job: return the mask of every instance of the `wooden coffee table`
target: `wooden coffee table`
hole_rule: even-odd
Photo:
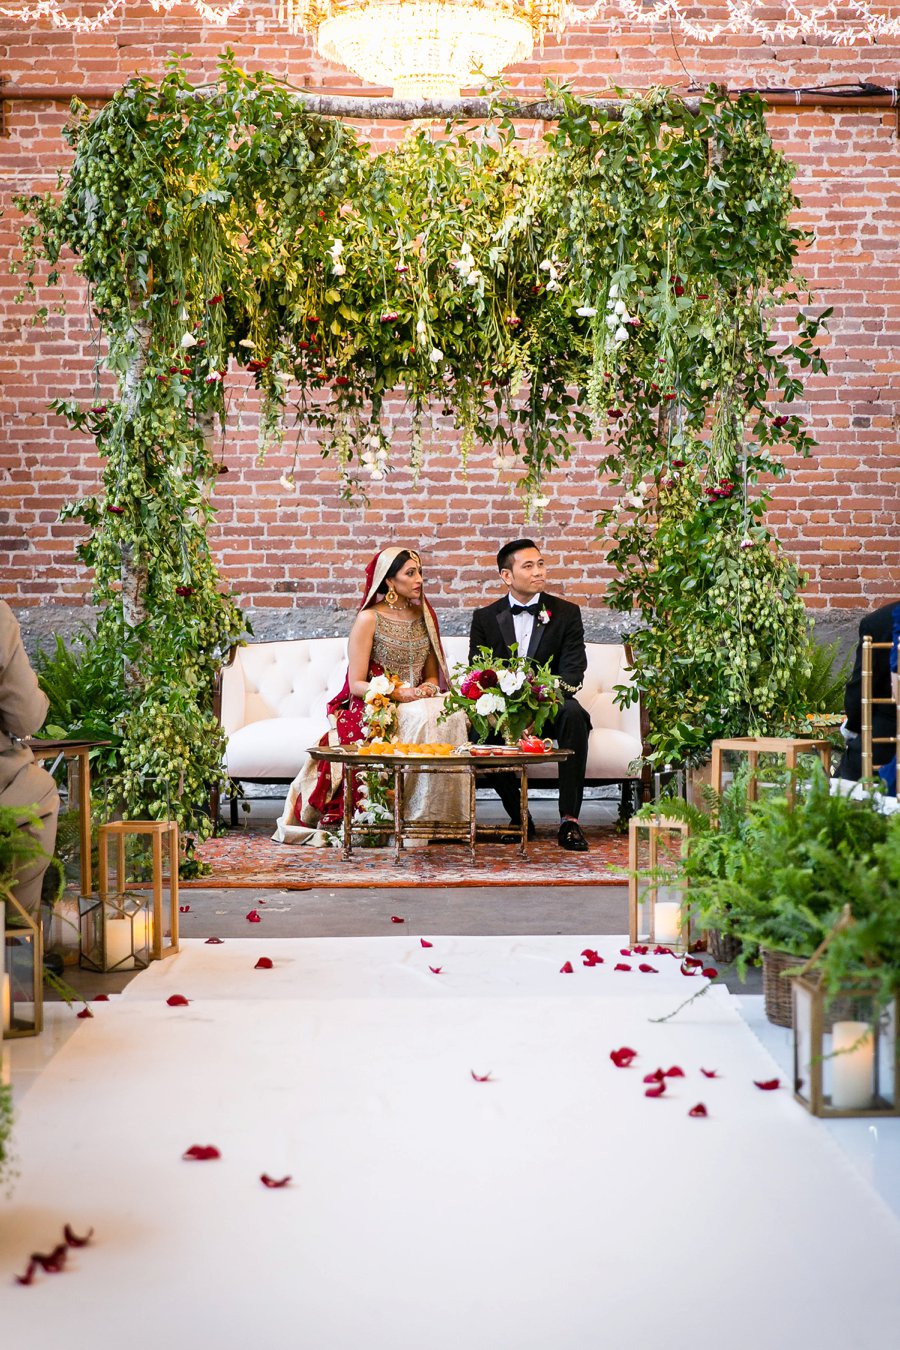
[[[356,774],[369,769],[386,770],[393,775],[394,811],[392,823],[364,826],[365,833],[394,839],[395,861],[401,860],[404,839],[412,837],[438,838],[450,842],[467,843],[474,862],[476,841],[486,841],[509,835],[510,827],[478,826],[476,822],[476,778],[501,773],[519,773],[521,816],[519,851],[523,858],[527,857],[527,834],[528,806],[527,769],[531,764],[561,762],[572,754],[572,750],[554,750],[542,753],[512,752],[499,747],[485,747],[445,756],[389,753],[361,753],[357,747],[315,747],[308,751],[314,759],[341,766],[344,809],[342,858],[349,859],[352,853],[353,786]],[[422,773],[466,773],[468,777],[468,819],[462,822],[408,821],[403,818],[403,785],[407,774]]]

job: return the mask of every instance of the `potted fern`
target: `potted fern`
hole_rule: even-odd
[[[740,942],[739,970],[761,958],[767,1016],[779,1025],[791,1025],[790,987],[783,974],[811,956],[850,902],[858,922],[831,960],[850,960],[850,942],[858,960],[863,947],[872,960],[887,960],[886,981],[890,981],[894,956],[884,907],[874,912],[871,888],[865,882],[875,868],[888,869],[893,863],[900,818],[882,815],[875,798],[857,800],[831,795],[829,781],[820,765],[814,763],[796,786],[794,803],[788,798],[788,777],[769,778],[767,789],[754,801],[747,801],[747,776],[742,776],[721,795],[711,816],[684,802],[666,802],[666,813],[687,819],[693,829],[683,867],[696,923]]]

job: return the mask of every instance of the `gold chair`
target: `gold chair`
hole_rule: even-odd
[[[862,779],[874,777],[873,748],[875,744],[893,745],[895,755],[900,751],[900,704],[897,697],[897,680],[892,676],[892,697],[873,698],[873,651],[884,650],[890,652],[894,642],[878,643],[865,636],[862,645],[861,694],[861,737]],[[896,730],[893,736],[873,737],[873,706],[894,704],[896,713]]]

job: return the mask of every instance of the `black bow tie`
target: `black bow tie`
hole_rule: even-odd
[[[529,605],[524,605],[511,604],[511,613],[515,616],[525,613],[535,617],[540,607],[540,601],[538,600]]]

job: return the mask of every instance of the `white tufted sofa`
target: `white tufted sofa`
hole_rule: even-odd
[[[264,783],[289,783],[298,772],[305,750],[317,743],[329,727],[324,706],[342,688],[346,667],[346,638],[318,638],[255,643],[235,648],[230,663],[222,672],[220,718],[227,737],[225,768],[231,780]],[[627,651],[623,645],[588,643],[586,679],[578,697],[592,719],[586,779],[590,783],[636,783],[636,777],[629,767],[642,751],[641,714],[638,702],[623,710],[614,703],[614,686],[628,683]],[[454,636],[443,639],[450,668],[468,662],[468,637]],[[556,779],[555,765],[539,765],[529,771],[529,779]],[[237,824],[236,799],[231,800],[232,824]]]

